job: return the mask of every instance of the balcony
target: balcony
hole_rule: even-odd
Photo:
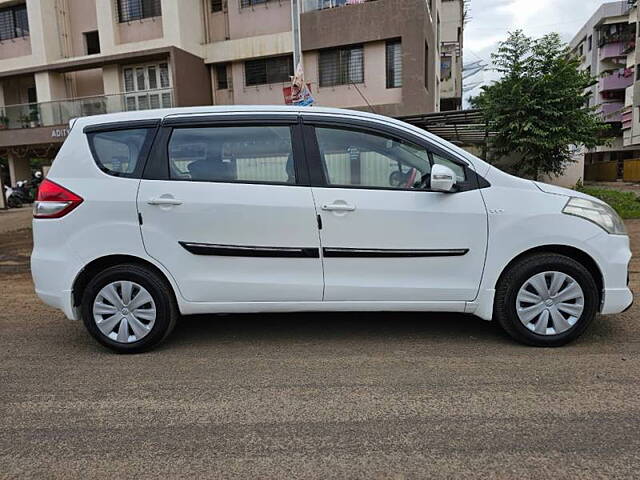
[[[600,60],[604,60],[609,59],[622,57],[626,56],[627,47],[625,42],[616,42],[606,44],[600,47]]]
[[[0,107],[0,129],[19,129],[66,125],[71,119],[79,117],[136,110],[168,108],[173,106],[173,93],[171,89],[158,90],[78,98],[49,102],[13,105]]]
[[[598,112],[602,117],[605,122],[622,122],[622,111],[624,108],[624,102],[613,102],[611,103],[604,103],[599,106]]]
[[[312,11],[328,9],[356,4],[359,4],[375,0],[302,0],[302,12],[308,12]]]
[[[634,76],[633,69],[621,69],[599,79],[599,88],[600,92],[605,92],[617,90],[623,90],[632,85],[634,80]]]

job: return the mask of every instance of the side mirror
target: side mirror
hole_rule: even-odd
[[[452,192],[456,182],[456,175],[449,167],[438,164],[434,164],[431,170],[430,183],[432,191],[445,192]]]

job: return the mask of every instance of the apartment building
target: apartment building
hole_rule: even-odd
[[[573,39],[570,44],[572,51],[582,59],[582,67],[599,80],[591,89],[590,105],[595,107],[605,122],[610,124],[613,138],[610,144],[584,151],[584,180],[614,181],[619,179],[640,180],[640,117],[640,113],[637,107],[640,103],[640,86],[636,87],[640,78],[640,71],[637,67],[636,54],[637,23],[636,2],[624,0],[606,3],[599,8]],[[634,92],[638,90],[637,99]],[[637,170],[637,174],[631,173]]]
[[[52,159],[67,134],[69,120],[77,116],[142,109],[215,104],[285,104],[285,91],[293,74],[291,5],[289,0],[0,0],[0,156],[9,160],[11,182],[29,177],[30,158]],[[318,105],[371,110],[387,115],[400,116],[440,111],[441,63],[440,28],[444,13],[463,0],[301,0],[301,41],[305,78]],[[462,24],[458,27],[447,18],[444,22],[455,34],[447,38],[442,58],[451,58],[451,71],[446,68],[446,95],[457,98],[461,75]],[[453,107],[459,104],[446,98]]]
[[[441,73],[440,78],[441,84],[440,93],[441,97],[440,106],[441,111],[462,110],[462,94],[463,42],[463,34],[466,12],[466,0],[442,0],[440,14],[442,19],[439,24],[441,53]]]

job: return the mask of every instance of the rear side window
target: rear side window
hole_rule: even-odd
[[[143,166],[142,162],[150,145],[154,128],[140,128],[138,129],[127,129],[92,133],[88,134],[89,143],[95,160],[100,169],[109,174],[116,176],[139,178]]]
[[[221,127],[178,128],[173,131],[169,144],[168,152],[171,178],[178,180],[283,184],[296,184],[296,177],[293,158],[291,130],[289,126],[219,126]]]

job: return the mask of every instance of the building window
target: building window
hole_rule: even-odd
[[[425,87],[428,91],[429,87],[429,46],[427,42],[425,42],[425,48],[424,69],[424,81]]]
[[[402,86],[402,50],[401,41],[399,39],[386,42],[386,88],[397,88]]]
[[[223,10],[223,0],[211,0],[211,6],[212,12],[222,12]]]
[[[22,4],[0,9],[0,41],[29,36],[29,28],[26,4]]]
[[[161,16],[161,0],[117,0],[119,22],[123,23],[146,18]]]
[[[588,38],[588,50],[589,52],[592,51],[593,45],[593,37],[591,34]]]
[[[280,57],[274,57],[245,61],[245,84],[248,86],[277,83],[282,83],[289,82],[293,73],[293,60],[292,56],[282,56]]]
[[[90,32],[86,32],[84,33],[86,52],[87,55],[100,54],[100,48],[99,35],[98,31],[92,31]]]
[[[254,6],[255,5],[263,4],[267,3],[268,0],[240,0],[240,4],[241,8],[245,8]]]
[[[228,64],[219,64],[215,66],[216,86],[217,89],[220,90],[229,89],[228,74]]]
[[[584,54],[584,44],[580,44],[579,49],[579,55],[581,58]]]
[[[141,110],[161,108],[168,108],[172,106],[172,94],[168,63],[159,63],[125,67],[123,71],[125,95],[125,108],[127,111],[134,110]]]
[[[322,50],[319,55],[319,67],[320,87],[360,83],[364,83],[364,49],[362,45],[351,46]]]

